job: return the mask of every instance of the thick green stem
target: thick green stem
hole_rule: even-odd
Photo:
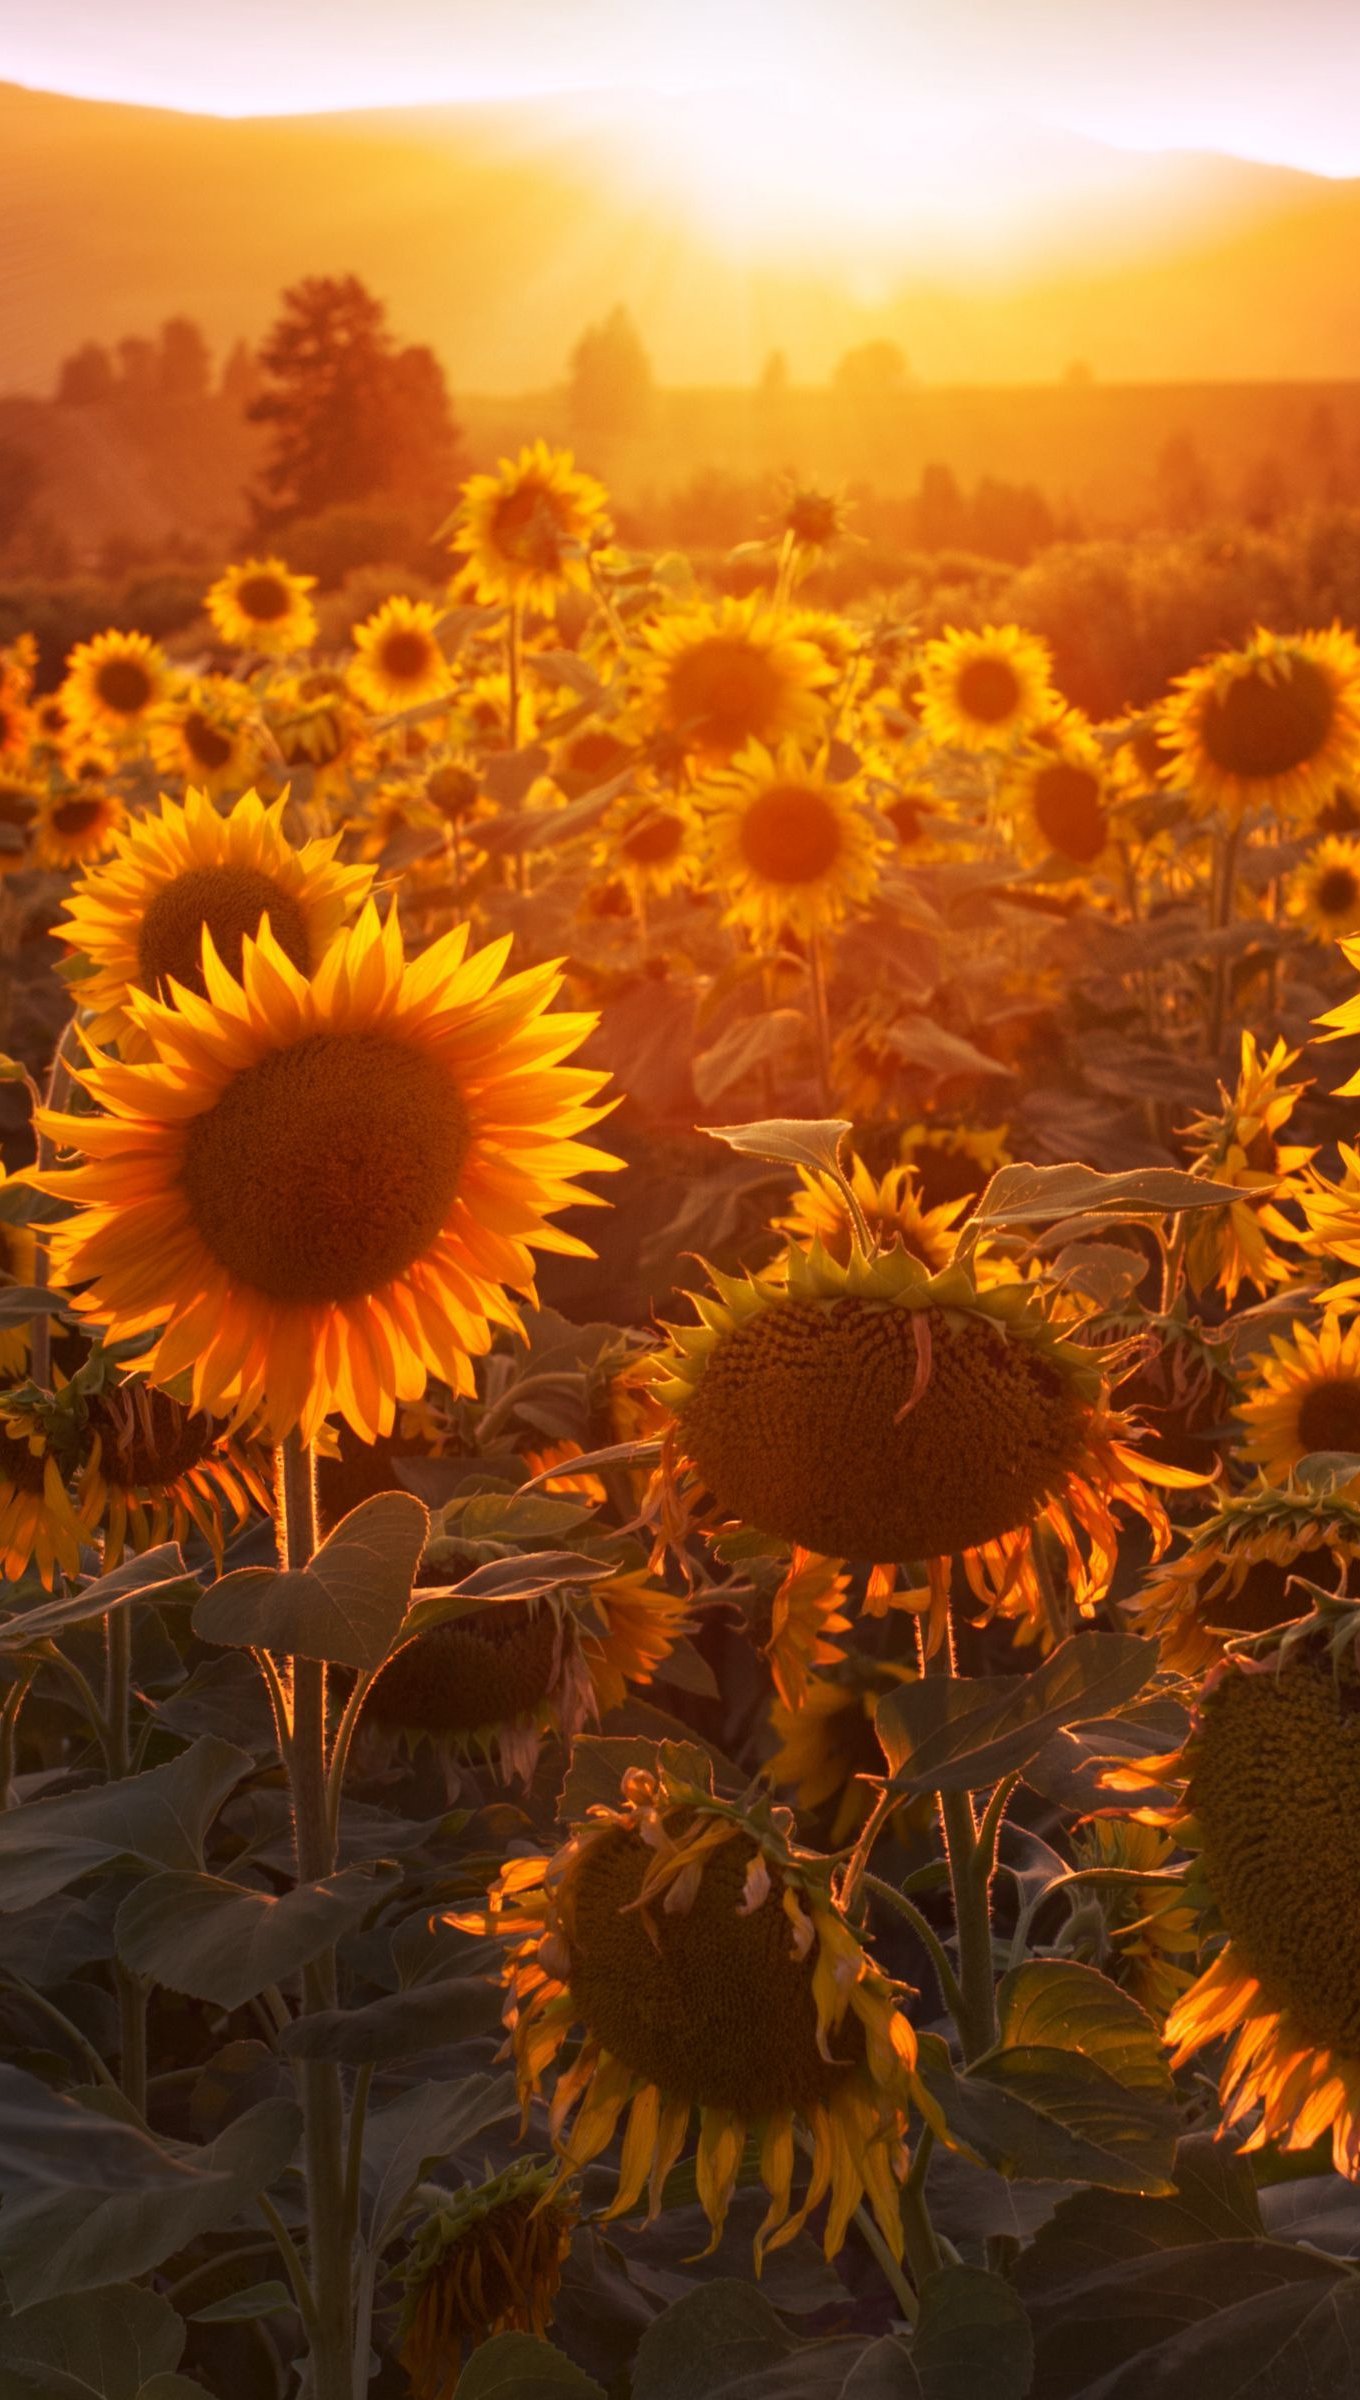
[[[908,2264],[918,2293],[932,2274],[940,2271],[944,2262],[925,2198],[925,2179],[935,2139],[931,2127],[923,2125],[902,2195],[902,2214]]]
[[[1234,920],[1238,855],[1241,839],[1241,826],[1238,822],[1222,833],[1216,860],[1218,871],[1213,914],[1215,932],[1226,932]],[[1217,1060],[1222,1046],[1229,980],[1227,947],[1219,946],[1214,950],[1208,1046],[1211,1060]]]
[[[298,2070],[303,2110],[310,2287],[315,2315],[310,2332],[308,2400],[354,2400],[354,2348],[351,2249],[345,2209],[345,2111],[340,2069],[333,2061],[304,2060]],[[334,1849],[327,1790],[325,1663],[299,1656],[292,1661],[292,1717],[287,1760],[293,1800],[298,1881],[306,1883],[326,1877],[333,1869]],[[314,1463],[310,1449],[295,1433],[280,1447],[277,1463],[280,1546],[283,1563],[292,1570],[305,1566],[317,1547]],[[336,1969],[333,1948],[303,1970],[303,2012],[318,2013],[335,2007]]]
[[[954,1905],[959,1963],[958,1980],[960,2003],[955,2020],[966,2065],[993,2047],[996,2037],[995,1978],[990,1918],[990,1874],[978,1871],[979,1832],[968,1792],[939,1792],[940,1819]],[[952,1624],[946,1623],[945,1636],[932,1656],[927,1651],[923,1622],[918,1620],[923,1675],[955,1675]]]

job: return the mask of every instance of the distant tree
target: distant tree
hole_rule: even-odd
[[[787,355],[783,349],[773,349],[765,357],[755,389],[762,400],[772,402],[782,401],[788,394],[791,379]]]
[[[1063,371],[1061,381],[1066,388],[1073,390],[1086,390],[1092,388],[1095,382],[1094,368],[1088,359],[1079,357],[1069,361]]]
[[[654,384],[650,360],[629,310],[618,304],[602,322],[589,326],[577,341],[570,355],[568,396],[572,428],[578,439],[630,437],[645,433],[651,420],[654,398]]]
[[[389,365],[389,471],[380,488],[445,513],[456,477],[460,435],[452,410],[443,370],[433,350],[424,345],[410,345],[394,353]]]
[[[1053,514],[1038,488],[1032,485],[1018,486],[983,476],[974,493],[969,513],[969,545],[984,556],[1003,560],[1018,566],[1023,565],[1056,538]]]
[[[842,355],[833,372],[832,388],[842,399],[853,402],[879,402],[897,397],[906,391],[909,379],[906,359],[898,344],[890,339],[878,338],[851,348]]]
[[[915,541],[920,548],[931,552],[967,546],[968,507],[953,472],[945,463],[931,462],[924,468],[915,505]]]
[[[1269,453],[1261,456],[1250,469],[1243,483],[1239,504],[1241,514],[1248,525],[1258,530],[1270,530],[1288,513],[1292,498],[1287,473],[1278,454]]]
[[[218,387],[220,396],[244,412],[260,391],[261,371],[255,352],[244,340],[238,338],[224,360]]]
[[[56,397],[59,404],[77,406],[105,404],[114,398],[116,387],[115,369],[110,353],[103,345],[90,341],[64,359],[59,367]]]
[[[1159,520],[1169,531],[1186,532],[1203,525],[1211,513],[1214,503],[1212,478],[1191,435],[1182,429],[1168,438],[1159,455],[1155,472],[1156,503]]]
[[[428,475],[432,459],[445,457],[456,439],[443,375],[430,351],[395,351],[384,306],[355,275],[309,277],[284,292],[281,314],[259,350],[265,386],[246,408],[251,420],[273,427],[273,445],[254,508],[262,530],[379,492],[410,488],[411,475]]]
[[[178,402],[202,402],[208,395],[211,382],[211,356],[202,330],[195,321],[183,316],[175,316],[165,321],[160,332],[158,348],[158,384],[161,397]]]
[[[159,365],[156,344],[141,336],[125,336],[116,345],[119,368],[119,392],[121,397],[141,403],[154,400],[159,390]]]

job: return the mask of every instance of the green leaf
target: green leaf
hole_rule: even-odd
[[[483,1493],[453,1502],[443,1513],[444,1530],[454,1532],[461,1541],[499,1541],[511,1546],[554,1538],[585,1524],[596,1512],[595,1505],[581,1494],[556,1495],[517,1491],[509,1494]],[[556,1473],[570,1471],[570,1467],[558,1466]]]
[[[483,2128],[516,2113],[513,2079],[507,2074],[471,2074],[456,2084],[427,2083],[413,2086],[369,2116],[364,2144],[364,2220],[374,2250],[381,2250],[394,2231],[405,2202],[430,2165],[473,2139]]]
[[[944,2113],[951,2134],[985,2164],[1010,2177],[1085,2184],[1123,2192],[1161,2194],[1172,2190],[1177,2119],[1164,2097],[1144,2087],[1130,2088],[1080,2050],[1033,2046],[993,2051],[963,2075],[956,2075],[939,2038],[927,2035],[921,2042],[921,2076]]]
[[[497,2032],[500,2022],[501,1994],[490,1979],[472,1975],[447,1978],[390,1994],[359,2008],[322,2011],[299,2018],[283,2033],[280,2046],[289,2058],[331,2059],[349,2066],[391,2062],[427,2051],[434,2045]]]
[[[671,2304],[643,2334],[634,2361],[633,2400],[712,2400],[758,2370],[783,2366],[799,2346],[771,2305],[753,2285],[730,2278],[716,2278]]]
[[[1149,1167],[1108,1175],[1076,1162],[1044,1167],[1017,1161],[996,1171],[969,1223],[976,1230],[1058,1222],[1073,1216],[1114,1220],[1232,1204],[1242,1199],[1236,1187],[1216,1184],[1171,1168]]]
[[[607,2400],[602,2387],[554,2347],[527,2334],[514,2332],[497,2335],[474,2351],[458,2379],[458,2400]]]
[[[742,1154],[805,1167],[840,1178],[841,1171],[839,1155],[841,1142],[853,1130],[850,1120],[773,1119],[725,1127],[699,1127],[695,1129]]]
[[[89,2400],[137,2400],[149,2378],[175,2369],[184,2350],[185,2324],[167,2300],[153,2292],[124,2282],[88,2291],[75,2309],[65,2299],[44,2301],[0,2323],[0,2400],[34,2391],[89,2396]]]
[[[200,1584],[187,1570],[178,1543],[167,1543],[126,1560],[117,1570],[81,1588],[0,1623],[0,1654],[22,1651],[140,1600],[162,1607],[198,1599]]]
[[[224,1799],[254,1764],[248,1753],[214,1736],[205,1736],[167,1764],[112,1783],[34,1801],[0,1815],[0,1912],[19,1911],[61,1889],[91,1869],[124,1855],[169,1868],[200,1868],[205,1834]]]
[[[1014,2274],[1022,2299],[1044,2299],[1129,2260],[1162,2251],[1194,2247],[1208,2241],[1254,2241],[1266,2235],[1249,2162],[1209,2135],[1195,2135],[1178,2144],[1173,2171],[1175,2188],[1166,2196],[1157,2198],[1090,2189],[1064,2198],[1016,2263]]]
[[[190,2312],[190,2321],[205,2323],[232,2323],[251,2322],[280,2312],[296,2310],[296,2301],[288,2287],[278,2281],[267,2281],[228,2294],[220,2300]]]
[[[909,2353],[923,2400],[1025,2400],[1033,2374],[1034,2344],[1026,2312],[1013,2287],[996,2275],[969,2266],[949,2266],[927,2279],[921,2294],[921,2312]],[[852,2377],[844,2400],[860,2400]]]
[[[340,1522],[303,1570],[242,1569],[224,1576],[207,1591],[195,1611],[194,1628],[202,1639],[227,1647],[262,1648],[344,1664],[364,1673],[382,1667],[403,1625],[417,1568],[428,1537],[429,1513],[413,1493],[388,1492],[366,1500]]]
[[[1094,2060],[1129,2089],[1143,2088],[1170,2096],[1173,2086],[1167,2055],[1152,2017],[1134,1998],[1094,1968],[1069,1959],[1035,1959],[1006,1974],[998,1988],[997,2003],[1001,2048],[1034,2047],[1076,2051]]]
[[[169,2147],[187,2170],[175,2184],[103,2194],[79,2188],[8,2200],[0,2214],[0,2269],[13,2304],[21,2309],[52,2298],[143,2275],[208,2232],[228,2226],[260,2191],[268,2188],[292,2161],[301,2133],[301,2113],[291,2102],[277,2099],[262,2102],[227,2127],[214,2143],[198,2150]]]
[[[874,1721],[897,1788],[905,1792],[969,1790],[992,1784],[1032,1760],[1061,1726],[1106,1715],[1135,1696],[1156,1669],[1157,1645],[1128,1634],[1086,1630],[1065,1640],[1029,1675],[969,1679],[934,1677],[898,1687],[879,1701]]]
[[[274,1984],[280,1984],[358,1925],[402,1874],[398,1865],[373,1863],[352,1866],[327,1878],[274,1895],[207,1874],[175,1870],[152,1877],[131,1892],[118,1912],[115,1934],[117,1954],[133,1972],[169,1989],[232,2011]]]
[[[192,2172],[181,2157],[161,2147],[148,2133],[123,2119],[109,2117],[50,2087],[19,2067],[0,2063],[0,2191],[28,2196],[81,2184],[94,2193],[160,2187],[182,2192]]]

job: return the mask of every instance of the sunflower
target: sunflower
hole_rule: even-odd
[[[962,1264],[934,1276],[900,1249],[839,1265],[816,1245],[809,1255],[793,1248],[777,1278],[742,1281],[714,1273],[714,1294],[696,1296],[697,1326],[670,1329],[671,1350],[656,1363],[659,1397],[674,1415],[665,1464],[673,1523],[682,1523],[687,1491],[708,1514],[832,1558],[930,1565],[931,1641],[942,1631],[951,1556],[965,1553],[971,1587],[989,1606],[1039,1625],[1043,1597],[1031,1553],[1037,1527],[1048,1525],[1064,1547],[1075,1603],[1090,1608],[1107,1588],[1118,1552],[1112,1503],[1136,1507],[1163,1548],[1170,1528],[1145,1483],[1195,1480],[1139,1459],[1126,1420],[1108,1410],[1099,1362],[1056,1332],[1039,1294],[1015,1282],[980,1290]],[[1078,1525],[1089,1539],[1089,1560],[1077,1544]]]
[[[953,1200],[928,1210],[922,1203],[917,1173],[911,1166],[895,1167],[876,1179],[858,1154],[851,1155],[848,1176],[873,1244],[884,1251],[899,1246],[934,1273],[946,1267],[952,1258],[964,1200]],[[842,1192],[833,1178],[799,1167],[800,1190],[793,1195],[788,1216],[772,1219],[772,1228],[787,1235],[805,1251],[817,1242],[841,1265],[847,1264],[855,1234]]]
[[[1153,1879],[1145,1883],[1087,1883],[1061,1946],[1067,1954],[1086,1961],[1135,1997],[1160,2025],[1194,1980],[1193,1961],[1199,1946],[1197,1914],[1180,1883]],[[1091,1870],[1147,1871],[1152,1878],[1164,1878],[1176,1857],[1177,1844],[1165,1830],[1128,1818],[1096,1816],[1075,1827],[1072,1837],[1075,1867]]]
[[[590,557],[611,539],[607,492],[597,480],[577,468],[570,451],[554,451],[541,439],[521,449],[517,459],[501,458],[496,471],[474,475],[464,483],[452,531],[454,548],[468,559],[464,581],[482,604],[506,603],[550,613],[559,596],[568,588],[591,589]]]
[[[592,863],[601,870],[618,874],[633,893],[659,897],[695,879],[699,867],[700,837],[695,811],[678,794],[632,791],[616,800],[603,820]]]
[[[837,924],[853,906],[866,904],[873,892],[886,848],[869,813],[851,787],[828,780],[825,752],[809,765],[794,743],[785,743],[774,755],[753,741],[728,768],[700,786],[695,799],[703,814],[707,875],[726,901],[725,922],[747,926],[758,941],[774,943],[786,928],[807,937]]]
[[[159,1383],[191,1369],[193,1407],[241,1422],[258,1407],[274,1440],[300,1422],[305,1440],[334,1412],[369,1440],[392,1429],[396,1403],[420,1397],[430,1372],[469,1393],[472,1356],[488,1349],[493,1324],[519,1324],[504,1285],[533,1297],[533,1247],[589,1256],[584,1244],[546,1221],[553,1212],[588,1199],[571,1176],[617,1162],[574,1138],[606,1112],[591,1103],[605,1076],[559,1065],[595,1020],[547,1011],[560,979],[544,966],[498,982],[509,941],[464,958],[469,927],[460,924],[407,965],[396,912],[382,925],[371,902],[309,977],[263,920],[258,940],[243,939],[239,981],[203,939],[206,998],[180,986],[175,1007],[136,991],[127,1004],[148,1065],[95,1058],[82,1078],[102,1117],[43,1115],[44,1130],[90,1162],[48,1180],[79,1209],[53,1237],[61,1280],[86,1287],[78,1306],[117,1335],[154,1334],[143,1363]]]
[[[170,686],[170,667],[163,649],[144,633],[109,630],[72,650],[59,699],[74,728],[124,746],[138,740],[154,708],[165,698]]]
[[[36,727],[32,713],[16,693],[0,690],[0,762],[11,768],[22,765],[27,759],[33,744]]]
[[[514,1858],[503,1870],[484,1913],[454,1920],[506,1942],[507,2016],[526,2108],[579,2022],[585,2034],[572,2064],[557,2076],[549,2118],[565,2177],[602,2153],[628,2111],[612,2217],[629,2213],[649,2184],[651,2221],[698,2110],[697,2185],[717,2245],[751,2132],[770,2206],[755,2239],[755,2258],[793,2238],[829,2192],[824,2248],[830,2257],[842,2246],[852,2213],[865,2195],[893,2256],[902,2257],[901,2195],[908,2103],[936,2118],[915,2076],[916,2040],[892,1987],[873,1965],[834,1902],[830,1862],[791,1846],[781,1812],[726,1803],[659,1760],[656,1771],[631,1769],[619,1808],[596,1807],[552,1859]],[[806,2128],[812,2160],[809,2185],[794,2209],[795,2123]]]
[[[69,966],[81,1008],[91,1012],[94,1041],[124,1040],[132,1032],[136,995],[168,993],[172,983],[201,996],[206,989],[202,959],[205,930],[225,968],[239,973],[243,941],[267,923],[295,969],[310,975],[369,890],[370,870],[336,863],[337,838],[319,839],[295,849],[282,832],[284,798],[268,808],[250,792],[222,816],[204,793],[190,790],[182,803],[164,797],[159,812],[135,820],[115,841],[114,856],[83,876],[64,903],[68,920],[53,927],[74,954]]]
[[[637,754],[634,746],[609,726],[601,723],[589,723],[557,742],[553,749],[551,770],[554,779],[569,798],[581,797],[618,776],[634,762]]]
[[[851,1840],[869,1815],[875,1795],[867,1778],[883,1778],[884,1760],[874,1721],[878,1700],[896,1684],[914,1679],[915,1669],[888,1662],[856,1659],[845,1681],[823,1676],[810,1677],[801,1707],[793,1709],[777,1698],[770,1707],[770,1726],[780,1745],[762,1769],[772,1786],[791,1788],[800,1814],[831,1811],[827,1841],[834,1850]]]
[[[1136,1631],[1160,1640],[1163,1663],[1177,1673],[1197,1677],[1221,1658],[1225,1639],[1267,1630],[1309,1613],[1309,1597],[1287,1589],[1291,1574],[1330,1588],[1349,1588],[1360,1553],[1360,1501],[1339,1493],[1260,1481],[1246,1492],[1229,1494],[1212,1514],[1195,1528],[1186,1549],[1126,1605]]]
[[[455,721],[470,746],[483,753],[506,749],[510,741],[511,689],[507,671],[494,668],[475,677],[457,692]],[[521,748],[534,742],[539,734],[539,705],[534,694],[521,690],[516,693],[516,745]]]
[[[44,799],[34,827],[33,863],[57,870],[82,866],[105,857],[126,821],[125,808],[116,794],[86,786],[69,791],[50,791]]]
[[[397,712],[434,700],[451,689],[451,672],[437,635],[442,612],[431,603],[395,595],[351,631],[354,651],[348,672],[349,687],[364,706],[378,715]]]
[[[541,2339],[546,2335],[578,2214],[578,2200],[571,2185],[562,2186],[552,2167],[529,2160],[517,2162],[489,2181],[442,2196],[417,2233],[399,2275],[406,2292],[400,2326],[400,2358],[413,2400],[452,2400],[467,2352],[504,2331],[523,2330]]]
[[[72,1503],[62,1459],[48,1437],[43,1417],[48,1395],[36,1395],[33,1407],[22,1407],[17,1392],[0,1394],[0,1572],[8,1582],[19,1582],[32,1567],[50,1590],[58,1573],[69,1577],[79,1573],[81,1547],[91,1539],[95,1521],[87,1496],[79,1508]]]
[[[645,634],[646,652],[638,667],[644,720],[702,758],[724,761],[754,742],[770,750],[789,740],[815,742],[823,732],[828,671],[824,655],[756,597],[743,601],[727,597],[714,604],[696,603],[674,609]]]
[[[980,751],[1007,747],[1033,732],[1058,713],[1061,705],[1052,685],[1052,658],[1045,641],[1015,626],[986,627],[978,632],[952,628],[924,644],[919,663],[922,725],[931,739],[942,745]]]
[[[47,790],[46,784],[38,778],[25,773],[0,767],[0,874],[22,871],[30,864],[32,832]]]
[[[228,566],[206,594],[203,605],[219,637],[226,646],[270,657],[281,657],[307,649],[316,637],[317,619],[309,595],[316,587],[317,578],[292,572],[281,559],[250,559]]]
[[[1021,855],[1039,866],[1056,865],[1063,873],[1099,871],[1112,851],[1110,796],[1104,754],[1089,725],[1069,711],[1040,739],[1027,745],[1009,770],[1000,800]]]
[[[316,791],[324,790],[342,780],[367,730],[365,718],[349,692],[344,676],[320,667],[273,685],[269,695],[265,718],[285,767],[310,769]]]
[[[29,701],[39,661],[39,651],[36,636],[30,632],[23,632],[11,643],[0,646],[0,698],[23,704]]]
[[[1168,784],[1176,779],[1179,754],[1162,739],[1155,715],[1144,715],[1114,728],[1118,738],[1110,762],[1112,775],[1118,789],[1131,799],[1143,799],[1166,794]]]
[[[157,769],[214,795],[242,791],[252,782],[266,751],[264,730],[248,689],[227,677],[213,676],[191,680],[154,712],[149,731],[151,753]]]
[[[917,1177],[921,1205],[932,1210],[954,1200],[976,1201],[999,1168],[1012,1162],[1008,1126],[967,1126],[937,1118],[908,1124],[900,1134],[899,1153]]]
[[[0,1215],[0,1292],[6,1287],[33,1288],[37,1269],[37,1240],[30,1224],[6,1215]],[[0,1386],[26,1373],[29,1348],[29,1326],[21,1324],[0,1326]],[[22,1178],[9,1176],[0,1164],[0,1193],[17,1186],[22,1190]]]
[[[1360,761],[1360,647],[1351,635],[1336,627],[1286,637],[1258,628],[1245,646],[1210,660],[1179,678],[1157,725],[1162,739],[1178,760],[1177,776],[1196,810],[1238,820],[1251,809],[1267,809],[1275,816],[1303,822],[1330,798],[1334,787]]]
[[[1360,841],[1352,837],[1330,836],[1318,843],[1288,879],[1288,913],[1306,927],[1319,941],[1330,943],[1360,933]]]
[[[1282,1143],[1279,1137],[1308,1085],[1286,1083],[1283,1079],[1300,1055],[1279,1038],[1268,1055],[1262,1055],[1252,1032],[1242,1031],[1239,1077],[1231,1093],[1220,1083],[1221,1110],[1195,1119],[1185,1131],[1196,1147],[1191,1171],[1216,1183],[1235,1185],[1252,1198],[1193,1213],[1185,1253],[1190,1282],[1198,1293],[1215,1280],[1231,1308],[1244,1281],[1261,1293],[1298,1277],[1298,1264],[1279,1257],[1274,1242],[1297,1248],[1305,1236],[1282,1212],[1278,1200],[1303,1196],[1289,1187],[1314,1155],[1312,1148]]]
[[[779,1561],[779,1581],[772,1587],[760,1573],[761,1561],[753,1562],[756,1592],[747,1625],[768,1663],[778,1700],[792,1713],[801,1708],[813,1683],[812,1668],[838,1664],[847,1653],[837,1637],[850,1631],[852,1619],[844,1612],[851,1580],[839,1560],[811,1553],[794,1544],[788,1562]]]
[[[1258,1464],[1273,1483],[1283,1484],[1302,1459],[1314,1453],[1360,1453],[1360,1318],[1345,1323],[1333,1312],[1324,1313],[1316,1330],[1300,1322],[1288,1336],[1272,1335],[1273,1358],[1254,1358],[1254,1387],[1234,1412],[1246,1430],[1241,1453],[1246,1462]]]
[[[136,1382],[108,1388],[89,1398],[86,1430],[91,1448],[75,1484],[83,1517],[103,1527],[105,1569],[116,1567],[128,1546],[139,1552],[168,1539],[183,1541],[192,1527],[202,1535],[219,1566],[225,1539],[224,1506],[234,1531],[246,1522],[252,1506],[270,1514],[271,1494],[260,1453],[251,1443],[227,1436],[222,1426],[207,1416],[187,1411],[166,1394]]]
[[[1360,1803],[1360,1696],[1352,1635],[1336,1656],[1323,1641],[1295,1632],[1249,1662],[1230,1657],[1206,1683],[1189,1737],[1173,1766],[1185,1782],[1185,1813],[1168,1818],[1180,1841],[1196,1853],[1188,1884],[1215,1948],[1210,1963],[1172,2010],[1165,2032],[1178,2066],[1207,2044],[1230,2041],[1218,2084],[1226,2127],[1256,2119],[1240,2148],[1306,2149],[1330,2132],[1334,2166],[1352,2179],[1360,2175]]]

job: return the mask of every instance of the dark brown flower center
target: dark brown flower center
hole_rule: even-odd
[[[1299,1405],[1297,1424],[1298,1441],[1305,1454],[1316,1452],[1360,1453],[1360,1381],[1344,1377],[1326,1379],[1312,1386],[1304,1395]]]
[[[1033,812],[1038,829],[1055,854],[1076,864],[1089,866],[1104,849],[1108,830],[1099,777],[1088,769],[1061,760],[1040,769],[1033,784]]]
[[[289,589],[278,577],[264,572],[244,577],[236,588],[237,603],[243,614],[261,623],[273,623],[287,616],[292,603]]]
[[[382,1672],[367,1701],[367,1714],[378,1723],[413,1731],[467,1735],[512,1722],[537,1709],[550,1693],[559,1668],[562,1637],[554,1610],[544,1605],[505,1602],[439,1627],[405,1646]]]
[[[233,748],[231,736],[215,725],[198,709],[188,711],[182,723],[182,734],[186,749],[195,763],[207,772],[216,772],[231,760]]]
[[[379,649],[379,662],[384,673],[396,682],[418,682],[432,672],[437,662],[438,654],[432,640],[417,628],[397,628],[384,636]]]
[[[620,839],[619,847],[622,855],[636,865],[653,866],[665,864],[675,857],[683,845],[684,827],[681,818],[661,812],[651,812],[634,820],[626,829]]]
[[[219,958],[233,975],[240,975],[245,936],[256,937],[265,916],[283,951],[304,974],[312,971],[311,944],[305,911],[298,900],[257,867],[225,863],[188,869],[158,890],[146,909],[138,935],[139,980],[145,990],[164,995],[170,979],[202,995],[206,989],[201,966],[204,928],[211,934]]]
[[[105,816],[105,802],[100,798],[73,796],[54,803],[51,812],[51,822],[58,833],[67,838],[77,838],[96,827]]]
[[[841,850],[841,827],[835,808],[823,794],[806,785],[778,785],[759,794],[742,812],[739,839],[742,855],[754,874],[767,883],[797,886],[819,881],[834,866]]]
[[[1265,780],[1288,773],[1317,757],[1332,730],[1336,706],[1330,678],[1312,658],[1296,655],[1237,677],[1210,698],[1203,717],[1202,739],[1212,762],[1223,771],[1248,780]]]
[[[154,688],[153,679],[144,664],[135,656],[115,656],[102,661],[96,673],[95,686],[101,702],[114,713],[129,716],[137,715],[152,699]]]
[[[542,485],[527,480],[497,500],[492,517],[492,543],[512,565],[539,573],[552,574],[561,568],[565,530],[557,497]]]
[[[958,672],[955,687],[957,704],[963,714],[984,725],[999,725],[1013,714],[1021,698],[1020,680],[1013,666],[1001,656],[985,655],[969,658]]]
[[[1360,901],[1360,878],[1348,867],[1334,866],[1321,873],[1315,888],[1315,897],[1318,908],[1325,915],[1348,918],[1354,914]]]
[[[334,1304],[372,1292],[399,1276],[437,1240],[455,1200],[471,1137],[468,1116],[453,1082],[429,1054],[399,1039],[370,1031],[314,1034],[264,1056],[234,1076],[212,1108],[188,1122],[181,1178],[191,1214],[208,1251],[232,1278],[282,1302]]]
[[[100,1438],[100,1470],[106,1482],[124,1490],[166,1488],[203,1461],[213,1448],[220,1430],[214,1420],[203,1413],[186,1411],[166,1395],[147,1386],[134,1392],[97,1395],[90,1406],[90,1427]]]
[[[667,716],[672,727],[715,749],[737,750],[750,740],[766,739],[774,732],[783,689],[782,679],[766,654],[737,637],[712,636],[681,652],[670,662],[667,679]]]

